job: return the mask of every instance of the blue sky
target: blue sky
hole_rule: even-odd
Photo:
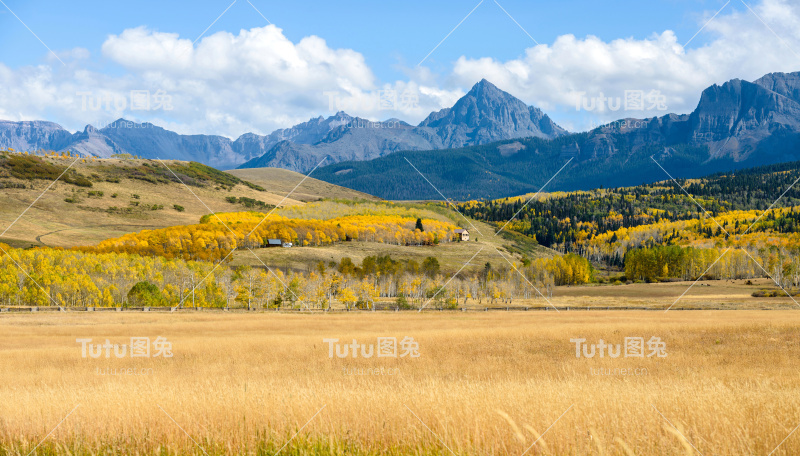
[[[383,2],[364,1],[350,2],[313,1],[295,2],[264,0],[238,0],[205,34],[209,35],[219,31],[234,31],[267,25],[254,6],[271,22],[284,30],[286,36],[296,42],[309,35],[321,36],[331,47],[355,49],[365,55],[369,64],[381,79],[390,80],[403,77],[398,64],[417,65],[479,2],[425,1]],[[134,2],[97,2],[38,0],[2,0],[6,5],[54,51],[82,47],[97,55],[106,36],[143,25],[162,32],[178,33],[181,37],[195,39],[231,4],[230,0],[197,2],[141,0]],[[623,1],[607,2],[572,0],[533,3],[524,0],[506,0],[499,3],[539,43],[551,43],[558,35],[571,34],[578,36],[595,35],[606,41],[626,37],[644,38],[666,29],[674,30],[683,43],[698,31],[698,22],[706,11],[720,9],[727,2],[720,0]],[[491,0],[485,0],[470,16],[426,61],[430,67],[445,66],[462,55],[476,58],[490,56],[503,60],[517,57],[534,42]],[[11,67],[41,63],[47,56],[47,49],[0,4],[0,37],[3,43],[14,43],[0,48],[0,61]],[[703,45],[705,37],[700,36],[689,45],[693,47]]]
[[[184,1],[84,2],[1,0],[0,19],[0,71],[0,119],[21,120],[46,117],[73,129],[121,115],[157,122],[181,132],[214,133],[235,136],[246,131],[267,132],[316,115],[332,114],[326,94],[333,90],[358,98],[384,88],[420,92],[419,110],[386,113],[363,106],[349,113],[371,118],[399,117],[417,123],[430,111],[448,106],[483,76],[528,103],[538,105],[570,129],[580,130],[615,118],[665,114],[661,110],[631,113],[577,110],[576,100],[601,94],[619,97],[627,90],[657,91],[666,95],[668,111],[689,112],[706,86],[736,77],[750,80],[771,71],[800,70],[800,62],[792,49],[800,49],[797,6],[782,0],[751,1],[752,14],[741,0],[587,1],[535,2],[515,0],[472,2],[441,1],[371,2],[287,2],[267,0]],[[204,58],[198,47],[215,36],[230,42],[222,52],[239,52],[255,42],[293,54],[292,46],[313,35],[325,41],[312,45],[313,51],[286,65],[303,65],[307,57],[313,60],[307,82],[285,81],[279,71],[285,54],[273,56],[269,68],[251,68],[249,58],[255,66],[265,65],[257,51],[238,57],[216,82],[204,72],[215,72],[216,65],[197,64]],[[127,93],[129,89],[164,90],[175,98],[176,108],[169,112],[87,112],[75,109],[77,92]],[[133,42],[144,36],[155,38],[157,49],[172,38],[191,42],[203,33],[190,62],[178,68],[166,68],[177,56],[147,60],[153,49]],[[472,14],[421,64],[417,65],[473,9]],[[66,63],[56,61],[27,26]],[[108,43],[137,27],[142,33]],[[271,30],[255,38],[240,31]],[[678,48],[703,28],[684,50]],[[210,51],[205,59],[219,59],[219,54]],[[709,25],[703,25],[724,6],[723,10]],[[353,53],[363,62],[363,68],[351,59]],[[762,19],[780,36],[772,35]]]

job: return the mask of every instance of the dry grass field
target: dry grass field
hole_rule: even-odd
[[[573,307],[580,309],[599,307],[615,307],[626,306],[659,309],[703,308],[740,309],[775,309],[800,310],[800,306],[784,293],[769,279],[755,279],[751,280],[720,280],[700,281],[692,286],[693,282],[641,283],[626,285],[593,285],[566,287],[556,287],[553,298],[549,301],[560,307]],[[753,293],[760,290],[774,290],[780,293],[778,297],[752,297]],[[796,296],[795,300],[800,301]]]
[[[346,315],[79,313],[0,315],[0,455],[51,454],[78,455],[122,454],[397,455],[800,455],[800,432],[791,433],[800,423],[800,311],[645,312],[411,313],[363,313]],[[419,358],[330,358],[324,337],[375,345],[377,337],[407,337],[419,342]],[[660,338],[666,345],[667,357],[576,358],[573,337],[622,345],[625,337]],[[131,337],[160,337],[172,343],[173,357],[82,358],[78,338],[90,338],[94,343],[127,344]],[[143,375],[127,374],[133,368],[143,370]]]

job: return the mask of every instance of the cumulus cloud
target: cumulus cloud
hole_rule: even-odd
[[[765,74],[778,71],[789,72],[800,70],[800,31],[800,7],[785,0],[765,0],[752,11],[725,11],[707,25],[704,32],[713,35],[714,39],[701,47],[685,49],[672,31],[666,31],[643,40],[629,38],[605,42],[594,36],[579,38],[572,35],[561,36],[551,45],[539,45],[528,49],[521,58],[502,62],[491,58],[470,59],[462,57],[454,64],[453,75],[458,84],[468,84],[484,77],[511,93],[550,112],[560,112],[566,123],[575,118],[576,111],[585,111],[590,99],[602,96],[618,98],[623,101],[621,108],[613,112],[614,103],[595,104],[595,109],[575,122],[575,129],[588,128],[592,122],[615,120],[624,117],[658,116],[667,113],[658,108],[648,109],[653,103],[646,103],[645,110],[624,111],[626,91],[662,94],[668,112],[688,113],[696,106],[702,90],[715,83],[721,83],[734,78],[753,80]],[[713,11],[701,19],[698,28],[711,18]]]
[[[378,94],[382,89],[405,90],[408,82],[380,85],[360,53],[347,49],[332,49],[321,37],[305,37],[296,44],[287,39],[279,28],[271,25],[233,33],[220,32],[204,38],[195,45],[175,34],[156,32],[143,27],[127,30],[109,37],[102,45],[103,56],[127,69],[127,75],[114,77],[82,69],[72,61],[65,68],[45,65],[12,70],[0,64],[0,114],[5,118],[28,120],[51,113],[73,128],[122,116],[137,117],[171,127],[183,133],[217,133],[235,137],[249,131],[267,133],[277,128],[289,126],[329,110],[329,93],[336,93],[339,99],[363,98]],[[164,109],[164,102],[156,110],[135,109],[134,103],[143,91],[150,93],[149,107],[153,108],[156,96],[169,101],[169,109]],[[389,114],[378,108],[366,108],[363,115]],[[84,57],[85,53],[77,50],[67,54],[75,58]]]
[[[292,43],[276,25],[232,32],[217,32],[194,43],[189,39],[139,26],[108,37],[101,47],[102,57],[126,70],[122,74],[84,69],[92,56],[83,48],[58,53],[66,65],[52,59],[48,64],[11,69],[0,64],[0,118],[15,120],[45,119],[57,121],[74,130],[88,123],[101,124],[122,117],[149,121],[182,133],[212,133],[234,137],[249,131],[265,134],[277,128],[285,128],[315,116],[340,110],[374,120],[396,117],[416,124],[432,111],[450,106],[476,82],[485,78],[528,103],[535,104],[572,131],[624,117],[641,117],[666,114],[661,108],[637,111],[612,110],[613,105],[599,104],[590,112],[583,108],[589,99],[601,96],[623,99],[626,91],[659,92],[669,112],[690,113],[706,86],[736,78],[752,80],[772,71],[800,71],[800,12],[800,6],[787,0],[764,0],[752,9],[769,27],[740,5],[736,10],[733,3],[706,26],[698,40],[707,39],[704,45],[686,50],[673,31],[660,31],[645,39],[624,38],[606,42],[593,36],[562,35],[552,43],[530,47],[520,58],[504,61],[491,58],[457,58],[448,74],[435,74],[427,67],[404,68],[405,80],[379,81],[358,50],[332,48],[321,38],[313,35]],[[143,90],[150,93],[150,108],[160,100],[162,107],[154,110],[133,109]],[[716,12],[698,18],[698,29]],[[162,109],[165,96],[171,109]]]

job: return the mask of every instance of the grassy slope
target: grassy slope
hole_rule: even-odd
[[[235,170],[230,174],[264,187],[267,191],[260,191],[241,183],[233,185],[204,180],[188,187],[156,175],[155,183],[132,177],[142,172],[144,162],[154,167],[161,166],[157,161],[108,159],[75,163],[71,169],[93,181],[91,187],[82,187],[59,181],[45,192],[52,181],[45,179],[22,179],[7,175],[0,182],[7,184],[24,184],[28,188],[3,188],[0,193],[0,232],[12,223],[41,194],[41,198],[15,224],[1,240],[15,247],[24,247],[32,245],[67,246],[95,244],[104,239],[142,230],[197,223],[210,209],[216,212],[246,211],[242,205],[226,202],[226,197],[249,197],[275,206],[304,178],[299,173],[276,169]],[[429,247],[403,247],[377,243],[355,242],[332,246],[283,249],[262,249],[257,251],[260,258],[271,267],[286,267],[303,270],[319,261],[339,261],[344,257],[350,257],[358,264],[365,256],[391,254],[394,259],[423,261],[425,257],[434,256],[439,259],[444,271],[456,271],[482,248],[469,267],[481,269],[487,261],[496,266],[507,264],[494,248],[500,249],[505,255],[524,253],[531,258],[552,256],[554,251],[519,240],[510,240],[509,235],[494,238],[494,228],[473,220],[478,232],[456,213],[443,207],[427,206],[443,219],[448,219],[457,225],[469,228],[473,241]],[[301,205],[305,202],[327,198],[379,200],[372,196],[308,178],[283,205]],[[248,251],[235,253],[233,264],[262,264]],[[61,170],[69,165],[74,159],[49,158],[45,161]],[[189,165],[182,162],[170,161],[166,164],[174,171]],[[89,192],[103,191],[103,197],[90,197]],[[163,210],[149,210],[151,205],[163,205]],[[172,208],[176,204],[185,207],[184,213]],[[78,202],[66,203],[65,198],[73,198]],[[110,207],[120,208],[115,212],[108,211]],[[130,207],[130,213],[121,212]]]
[[[0,192],[0,234],[41,195],[40,199],[18,220],[1,240],[13,246],[22,247],[33,245],[66,246],[95,244],[101,240],[140,230],[198,223],[201,216],[213,211],[235,211],[246,210],[242,205],[227,202],[226,197],[247,197],[274,205],[279,203],[288,191],[283,193],[283,187],[260,191],[242,183],[220,183],[231,176],[225,175],[217,182],[206,180],[186,187],[180,183],[161,178],[155,183],[140,179],[131,178],[146,162],[152,166],[161,166],[157,161],[108,159],[75,163],[72,169],[92,180],[92,188],[82,187],[59,181],[46,191],[52,180],[40,179],[21,179],[5,174],[0,184],[23,184],[28,188],[3,188]],[[49,158],[45,160],[63,169],[75,159]],[[167,165],[174,170],[182,167],[191,175],[195,175],[185,162],[167,161]],[[288,198],[283,205],[305,204],[299,200]],[[103,197],[89,197],[89,191],[103,191]],[[185,207],[185,212],[179,212],[172,207],[176,204]],[[164,205],[162,210],[149,210],[152,205]],[[73,198],[78,202],[72,203],[65,202],[65,198]],[[115,212],[108,212],[111,207],[120,208]],[[109,178],[120,182],[107,182]],[[135,208],[131,203],[140,203]]]
[[[309,266],[321,261],[327,262],[334,261],[338,262],[345,257],[349,257],[358,265],[365,257],[389,254],[395,260],[414,260],[420,263],[428,256],[436,257],[445,273],[456,273],[473,255],[477,255],[463,271],[473,272],[484,267],[487,261],[496,267],[509,265],[498,253],[497,249],[511,261],[511,253],[516,253],[516,259],[523,252],[530,258],[551,257],[557,253],[544,247],[527,244],[521,245],[502,236],[495,237],[492,227],[484,223],[472,220],[479,233],[468,225],[472,241],[466,242],[446,243],[435,246],[400,246],[368,242],[349,242],[323,247],[304,247],[259,249],[254,251],[259,259],[256,259],[250,251],[237,251],[233,256],[233,265],[243,265],[260,266],[262,261],[269,266],[287,269],[305,270]],[[465,221],[456,215],[452,222]]]
[[[252,169],[234,169],[226,172],[237,177],[254,183],[278,193],[288,194],[304,177],[304,175],[288,170],[277,168],[254,168]],[[305,201],[315,201],[322,198],[333,199],[342,199],[379,201],[381,199],[371,195],[325,182],[309,177],[303,183],[291,196],[295,199]]]

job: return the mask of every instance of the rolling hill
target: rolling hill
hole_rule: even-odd
[[[19,247],[35,245],[61,246],[92,245],[105,239],[143,230],[198,223],[199,219],[210,211],[223,212],[250,210],[268,210],[278,204],[303,177],[287,171],[275,171],[258,185],[198,163],[173,161],[165,161],[175,175],[158,161],[126,159],[80,159],[51,187],[47,187],[75,161],[74,157],[54,156],[42,157],[0,152],[0,233],[5,232],[0,241]],[[303,205],[307,201],[329,198],[369,198],[363,194],[307,179],[297,190],[299,196],[287,198],[282,205]]]

